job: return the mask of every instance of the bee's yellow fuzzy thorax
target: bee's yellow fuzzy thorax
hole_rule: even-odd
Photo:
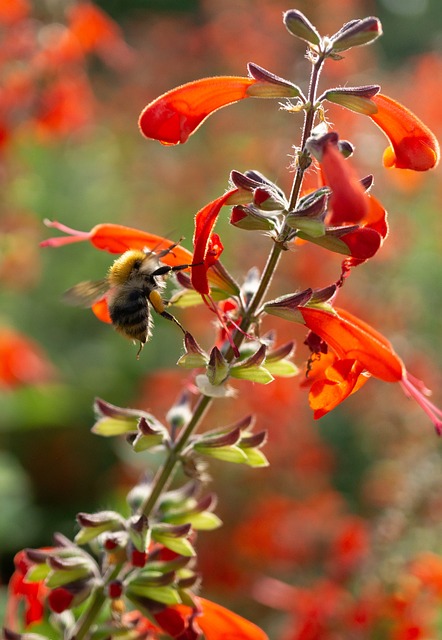
[[[146,253],[141,250],[129,250],[115,260],[109,271],[108,276],[111,286],[121,285],[127,282],[130,276],[136,262],[139,261],[143,262],[146,258]]]

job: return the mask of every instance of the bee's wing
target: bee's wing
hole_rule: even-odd
[[[107,279],[103,279],[98,281],[86,281],[78,284],[66,291],[63,295],[63,300],[68,304],[73,306],[90,307],[102,298],[103,298],[109,289],[109,283]]]

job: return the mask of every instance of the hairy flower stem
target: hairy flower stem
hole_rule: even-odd
[[[89,605],[78,619],[71,632],[68,636],[69,640],[83,640],[86,636],[102,609],[107,600],[106,588],[105,585],[100,585],[94,592],[89,603]],[[109,574],[106,581],[106,584],[117,578],[123,565],[116,565]]]
[[[167,457],[163,465],[159,470],[152,484],[151,492],[139,508],[138,513],[149,517],[163,491],[168,487],[172,480],[182,453],[192,435],[198,428],[205,414],[213,402],[213,398],[201,394],[195,407],[192,418],[171,447]],[[285,224],[279,238],[273,245],[262,273],[259,285],[246,310],[239,327],[234,334],[233,341],[238,350],[246,337],[251,325],[255,322],[256,312],[263,302],[284,249],[284,243],[291,229]],[[317,86],[321,69],[324,61],[324,57],[319,57],[312,68],[308,97],[309,106],[306,110],[296,173],[293,183],[290,198],[289,210],[293,210],[298,200],[301,189],[304,174],[309,165],[309,157],[305,152],[305,144],[312,131],[316,113],[315,104]],[[106,601],[105,587],[101,586],[93,593],[89,604],[75,626],[72,637],[76,640],[83,640],[89,629],[95,621]],[[234,348],[230,345],[224,355],[227,361],[232,361],[234,357]],[[112,580],[118,576],[121,566],[116,566],[112,574]]]

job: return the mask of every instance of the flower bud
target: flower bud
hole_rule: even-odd
[[[283,21],[288,31],[293,35],[309,43],[310,44],[318,46],[321,42],[321,38],[317,30],[304,15],[304,14],[297,10],[293,9],[285,12],[283,15]]]
[[[260,213],[256,208],[249,206],[237,205],[232,208],[230,223],[234,226],[246,230],[271,231],[275,229],[276,224],[274,219]]]
[[[370,43],[377,39],[382,33],[382,26],[378,18],[374,17],[368,17],[361,20],[354,20],[346,24],[335,34],[330,38],[333,52],[339,52],[347,50],[355,46],[362,46]]]
[[[214,347],[211,352],[209,362],[206,369],[207,373],[207,377],[210,383],[215,386],[222,384],[227,378],[229,374],[229,365],[220,351],[217,347]]]
[[[331,102],[339,105],[359,114],[370,115],[378,112],[377,104],[370,99],[380,91],[380,85],[368,85],[370,86],[352,87],[344,87],[329,89],[323,94],[323,98]]]
[[[284,97],[293,98],[301,95],[301,89],[289,81],[276,75],[253,63],[248,63],[247,67],[250,76],[259,82],[251,85],[247,88],[246,92],[248,96],[267,98]]]

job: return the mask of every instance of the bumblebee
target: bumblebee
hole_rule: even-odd
[[[151,336],[153,322],[149,307],[149,303],[158,314],[176,323],[185,334],[185,330],[177,319],[165,309],[167,304],[162,298],[160,291],[166,286],[162,276],[194,266],[190,264],[173,266],[164,265],[160,263],[160,259],[172,252],[177,243],[157,253],[146,250],[129,250],[116,259],[110,268],[106,278],[98,281],[89,281],[81,282],[65,292],[63,297],[66,303],[76,306],[90,307],[104,297],[106,297],[110,318],[115,329],[124,336],[141,344],[137,353],[137,359],[145,344]]]

